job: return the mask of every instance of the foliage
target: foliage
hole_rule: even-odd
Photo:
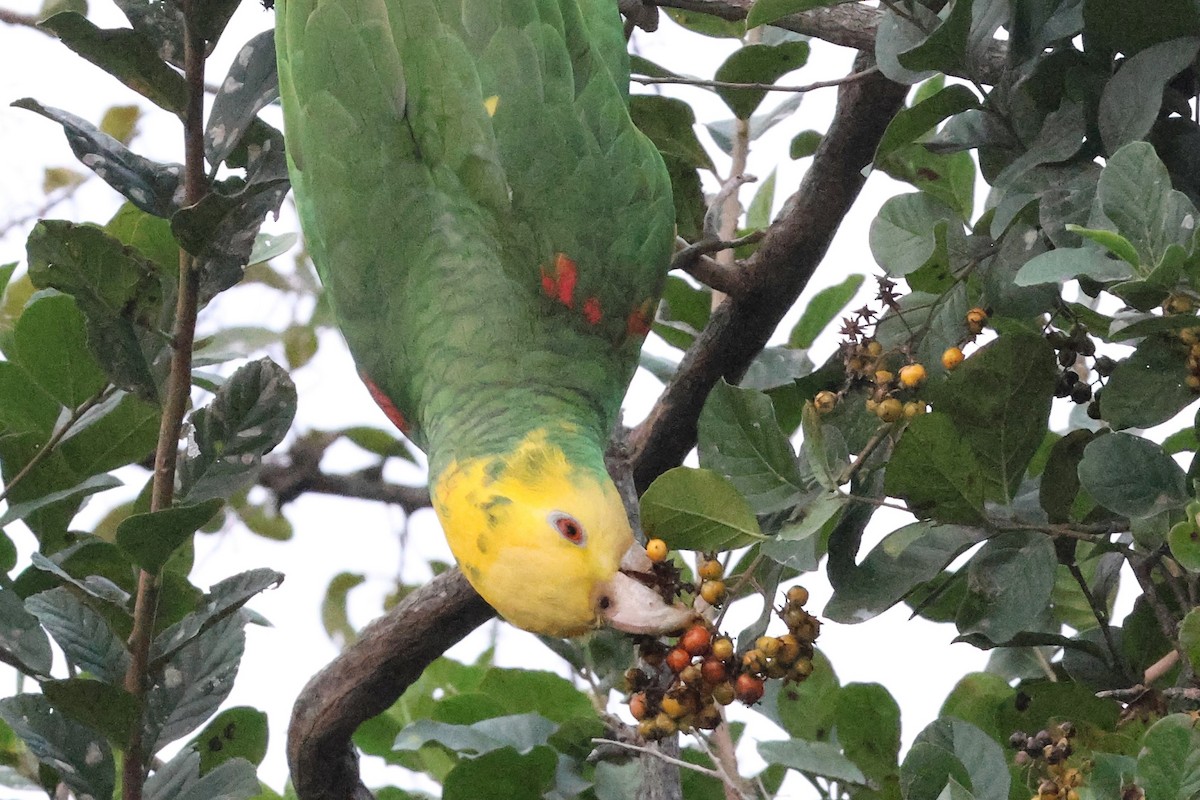
[[[880,72],[915,89],[910,104],[885,126],[872,166],[913,188],[880,207],[868,243],[883,273],[867,306],[845,312],[864,280],[856,275],[814,297],[782,345],[764,350],[738,387],[721,382],[709,394],[698,424],[699,466],[668,470],[642,496],[643,526],[675,550],[722,555],[727,604],[767,600],[762,617],[733,638],[740,657],[762,642],[780,586],[824,567],[834,592],[822,615],[833,623],[861,623],[902,602],[992,655],[986,672],[967,675],[948,693],[939,716],[902,752],[899,707],[880,684],[839,682],[834,664],[815,650],[807,680],[770,681],[757,711],[789,737],[757,744],[765,771],[740,778],[713,762],[706,733],[684,739],[685,798],[723,797],[722,780],[739,792],[773,794],[787,773],[827,798],[904,800],[1145,797],[1186,800],[1200,794],[1200,737],[1194,725],[1200,656],[1199,422],[1179,421],[1200,392],[1200,190],[1196,11],[1182,0],[1157,0],[1154,14],[1112,2],[954,0],[947,4],[884,3],[875,50]],[[264,478],[264,456],[286,439],[298,398],[286,370],[257,354],[280,345],[292,370],[310,362],[330,316],[305,258],[289,273],[268,263],[294,243],[257,233],[287,192],[282,134],[257,116],[277,92],[270,35],[249,40],[214,100],[204,132],[203,199],[186,201],[183,163],[160,163],[133,152],[127,112],[98,125],[29,97],[16,104],[60,125],[79,161],[129,201],[104,225],[44,219],[29,233],[25,267],[0,270],[7,287],[0,322],[0,455],[6,526],[20,522],[36,536],[39,551],[19,565],[10,538],[0,531],[0,658],[41,690],[0,699],[0,757],[25,783],[100,799],[137,777],[147,798],[276,797],[254,777],[266,747],[265,716],[252,708],[219,709],[239,668],[250,599],[283,578],[268,568],[239,573],[205,591],[189,582],[193,537],[231,522],[286,540],[289,523],[248,489]],[[608,631],[585,640],[548,643],[590,687],[543,672],[437,660],[392,707],[357,730],[358,748],[441,783],[444,798],[629,797],[648,768],[620,744],[635,733],[595,713],[635,661],[633,643]],[[712,77],[732,118],[705,126],[718,151],[739,157],[795,112],[800,94],[780,102],[766,88],[806,64],[809,46],[773,23],[834,1],[758,0],[744,24],[693,10],[667,12],[686,29],[740,43]],[[183,64],[183,4],[172,1],[144,6],[119,2],[132,27],[104,31],[73,10],[44,21],[64,44],[166,112],[184,117],[191,86]],[[668,162],[681,236],[710,239],[723,212],[700,187],[728,180],[696,134],[694,109],[681,100],[639,94],[631,113]],[[223,327],[196,343],[194,370],[172,367],[190,275],[202,306],[250,284],[316,300],[314,312],[286,329]],[[713,291],[672,275],[653,330],[671,348],[690,349],[713,317]],[[145,470],[160,449],[182,452],[165,507],[150,475],[139,498],[85,531],[78,515],[86,500]],[[346,439],[380,460],[416,461],[403,438],[377,429],[308,432],[292,448]],[[363,577],[342,573],[329,588],[322,614],[331,637],[354,640],[345,601]],[[196,398],[185,447],[167,425],[173,379]],[[901,506],[913,516],[862,553],[863,532],[880,507]],[[233,5],[207,3],[191,23],[207,50],[219,39]],[[737,222],[745,232],[771,225],[774,174]],[[842,338],[836,354],[818,367],[807,351],[833,326]],[[799,132],[788,157],[819,155],[820,132]],[[633,68],[648,81],[688,79],[639,57]],[[1138,598],[1120,625],[1110,616],[1118,588]],[[647,355],[642,365],[669,381],[676,362]],[[158,611],[138,645],[148,584]],[[163,747],[194,736],[167,762],[153,761]],[[47,176],[48,189],[80,181],[72,171]],[[984,210],[975,211],[976,179],[991,187]],[[691,601],[690,560],[674,553]],[[379,797],[414,796],[389,787]]]

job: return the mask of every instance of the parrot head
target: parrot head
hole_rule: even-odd
[[[528,631],[554,636],[575,636],[606,624],[633,633],[661,633],[685,627],[693,617],[692,610],[666,603],[656,592],[628,574],[649,563],[634,539],[620,496],[607,473],[574,466],[561,449],[537,433],[526,438],[511,454],[450,463],[432,483],[434,505],[454,555],[476,591],[509,622]]]

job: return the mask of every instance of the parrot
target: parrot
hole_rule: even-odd
[[[430,498],[451,550],[470,584],[504,619],[525,630],[550,636],[573,637],[606,625],[634,633],[665,633],[685,627],[695,613],[637,578],[650,569],[603,457],[661,295],[674,243],[674,210],[668,172],[656,147],[631,121],[628,96],[629,58],[615,0],[277,0],[275,38],[288,167],[305,241],[363,382],[389,419],[428,456]]]

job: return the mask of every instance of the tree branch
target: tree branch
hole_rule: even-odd
[[[289,727],[287,755],[296,794],[304,800],[365,800],[373,796],[359,778],[357,754],[349,740],[360,723],[386,710],[426,667],[446,650],[494,615],[494,611],[474,591],[457,568],[442,574],[408,596],[384,616],[367,626],[356,642],[308,682],[296,702]]]
[[[876,74],[840,87],[836,115],[797,191],[787,204],[787,211],[771,225],[755,253],[745,261],[740,271],[740,292],[718,306],[645,421],[630,434],[636,485],[643,491],[656,476],[681,462],[695,443],[698,416],[709,391],[722,376],[733,383],[739,380],[809,281],[863,185],[862,167],[870,163],[885,127],[902,105],[908,88]],[[860,55],[853,69],[857,72],[870,67],[869,59]]]

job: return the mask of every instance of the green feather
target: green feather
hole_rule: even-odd
[[[277,47],[289,158],[298,206],[309,246],[357,364],[415,427],[414,438],[429,451],[434,474],[451,459],[502,452],[531,429],[575,426],[583,457],[593,462],[612,425],[640,350],[641,336],[629,332],[629,316],[657,300],[672,246],[674,216],[667,173],[654,146],[631,125],[627,110],[628,64],[619,17],[611,0],[277,0]],[[542,282],[556,279],[557,254],[569,256],[579,273],[568,304],[546,294]],[[488,114],[487,99],[496,98],[494,115]]]

